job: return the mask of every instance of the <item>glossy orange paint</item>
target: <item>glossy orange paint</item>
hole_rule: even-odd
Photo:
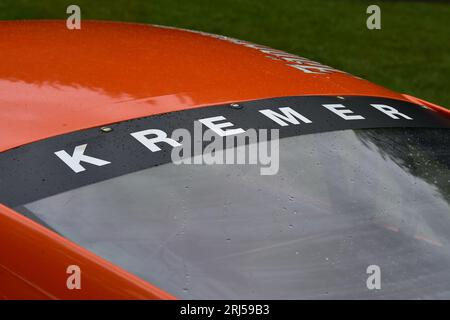
[[[431,109],[440,113],[445,116],[450,117],[450,109],[447,109],[443,107],[427,101],[410,95],[404,94],[402,95],[410,101],[418,105],[423,105]]]
[[[67,30],[64,21],[0,21],[0,152],[56,135],[144,116],[211,105],[274,97],[308,95],[357,95],[378,96],[423,103],[345,73],[308,74],[288,66],[282,59],[270,58],[260,50],[203,34],[170,28],[134,24],[82,21],[82,30]],[[170,299],[174,297],[0,204],[0,298],[33,299],[53,298],[74,299]],[[66,267],[72,264],[80,265],[82,272],[82,290],[68,290],[66,286]],[[426,104],[436,110],[442,107]]]
[[[23,216],[0,204],[0,298],[7,299],[174,299],[174,297],[110,263]],[[78,265],[81,270],[81,290],[69,290],[66,285],[68,275],[65,271],[69,265]]]
[[[68,30],[64,21],[0,21],[0,53],[0,152],[5,150],[48,137],[91,127],[99,126],[128,119],[166,112],[224,103],[282,96],[305,95],[368,95],[404,99],[402,95],[345,73],[307,74],[288,66],[284,61],[267,58],[267,54],[255,49],[197,33],[169,28],[135,24],[83,21],[81,30]]]

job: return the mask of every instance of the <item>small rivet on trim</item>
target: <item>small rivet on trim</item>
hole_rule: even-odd
[[[102,127],[100,130],[105,133],[109,133],[110,132],[114,130],[110,127]]]
[[[242,105],[235,103],[231,103],[230,106],[231,108],[236,109],[242,109],[243,107]]]

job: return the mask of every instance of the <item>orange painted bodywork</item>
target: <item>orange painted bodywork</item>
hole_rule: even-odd
[[[55,299],[60,298],[75,299],[173,299],[174,297],[106,261],[27,218],[0,204],[0,298],[15,299]],[[69,276],[66,272],[69,265],[78,265],[81,270],[81,290],[68,289],[66,282]]]
[[[345,73],[307,74],[288,66],[282,61],[267,58],[265,54],[257,50],[197,33],[145,25],[97,22],[83,22],[80,30],[67,30],[65,21],[29,22],[0,22],[0,117],[2,121],[0,128],[0,152],[23,144],[68,132],[148,115],[223,103],[283,96],[308,95],[369,95],[404,99],[401,95]]]
[[[154,114],[233,102],[284,96],[317,95],[359,95],[384,97],[417,102],[410,98],[345,73],[308,74],[291,67],[283,59],[270,58],[261,50],[199,33],[147,25],[82,21],[82,30],[68,30],[64,21],[0,22],[0,152],[42,139],[74,131]],[[100,258],[60,236],[0,204],[0,298],[61,298],[70,299],[121,298],[169,299],[174,297]],[[67,290],[65,269],[72,264],[80,265],[83,275],[82,290]]]
[[[404,94],[403,95],[404,97],[411,102],[412,102],[418,105],[422,105],[428,107],[428,108],[438,112],[445,116],[450,117],[450,109],[447,109],[443,107],[427,101],[410,95]]]

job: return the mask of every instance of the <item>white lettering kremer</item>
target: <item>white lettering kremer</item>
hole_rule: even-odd
[[[57,156],[65,163],[76,173],[78,173],[87,170],[79,163],[84,162],[89,163],[98,166],[102,166],[106,165],[111,162],[90,156],[84,154],[87,144],[83,144],[75,147],[74,151],[72,156],[68,154],[65,150],[61,150],[54,153]]]

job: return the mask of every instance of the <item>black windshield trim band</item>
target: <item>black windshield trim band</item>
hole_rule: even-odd
[[[42,140],[7,151],[0,154],[0,202],[11,207],[21,205],[69,190],[154,166],[170,162],[171,146],[161,143],[161,152],[152,152],[130,135],[132,133],[148,129],[157,129],[166,132],[169,136],[176,129],[183,128],[193,132],[194,122],[205,118],[222,116],[236,128],[249,129],[279,129],[279,138],[307,134],[339,130],[402,127],[441,128],[450,128],[450,119],[443,117],[436,112],[405,101],[385,98],[357,96],[300,96],[265,99],[243,102],[236,105],[227,104],[186,110],[157,115],[125,121],[107,126],[113,130],[109,132],[95,128],[74,132]],[[86,168],[84,172],[75,173],[54,153],[63,149],[72,155],[75,147],[87,144],[85,153],[90,156],[107,160],[110,164],[102,166],[83,164]],[[311,123],[301,122],[297,125],[289,123],[283,126],[263,114],[260,110],[271,110],[281,114],[280,108],[290,108],[311,121]],[[413,120],[400,117],[395,119],[372,106],[372,104],[391,106]],[[339,104],[354,113],[346,113],[344,117],[322,105]],[[344,120],[345,116],[355,116],[360,115],[361,119]]]

